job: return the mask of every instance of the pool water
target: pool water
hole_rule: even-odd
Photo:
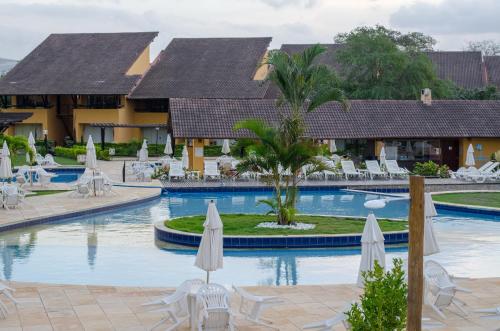
[[[166,194],[157,200],[134,207],[123,208],[115,212],[69,219],[62,222],[36,226],[0,233],[0,276],[9,280],[75,284],[90,284],[140,286],[174,286],[186,279],[204,276],[204,272],[193,266],[196,250],[191,248],[160,247],[155,244],[152,223],[173,217],[205,213],[208,202],[213,199],[221,213],[236,212],[248,213],[263,212],[267,210],[265,206],[256,206],[255,201],[268,196],[269,192],[243,192],[239,193],[206,192]],[[224,284],[247,285],[277,285],[355,283],[360,259],[360,248],[339,249],[261,250],[225,250],[224,268],[211,274],[213,281]],[[435,219],[435,227],[442,251],[432,257],[442,263],[455,275],[471,277],[499,277],[500,270],[500,217],[441,211]],[[368,199],[380,198],[377,194],[368,194],[344,191],[322,190],[301,193],[298,206],[302,213],[363,216],[369,212],[362,205]],[[386,208],[375,211],[377,217],[405,217],[409,204],[405,201],[395,201],[388,204]],[[387,248],[387,260],[391,261],[393,257],[406,257],[406,247]]]

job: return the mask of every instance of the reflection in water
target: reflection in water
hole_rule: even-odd
[[[266,211],[266,206],[255,206],[256,196],[263,199],[267,192],[206,192],[197,194],[192,193],[169,195],[155,201],[130,208],[122,208],[111,213],[75,218],[69,220],[0,233],[0,276],[10,280],[76,284],[91,284],[137,286],[174,286],[189,278],[204,277],[198,268],[194,267],[195,249],[159,248],[155,246],[152,223],[178,216],[205,213],[208,201],[214,198],[221,213],[235,212],[244,213]],[[323,249],[275,250],[224,250],[224,268],[214,273],[214,281],[223,284],[248,285],[282,285],[340,283],[355,282],[359,263],[359,249]],[[465,277],[492,277],[500,274],[500,226],[499,217],[482,215],[467,215],[440,210],[435,226],[442,252],[432,257],[445,265],[450,272]],[[306,191],[300,196],[299,207],[303,213],[324,214],[364,215],[368,212],[362,207],[366,199],[376,199],[379,195],[337,191]],[[380,217],[396,217],[407,214],[407,201],[396,201],[376,214]],[[394,250],[387,249],[388,262],[395,256],[406,255],[405,247]]]

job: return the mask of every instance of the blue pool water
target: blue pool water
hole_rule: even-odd
[[[68,183],[76,181],[83,173],[85,169],[82,167],[78,168],[53,168],[45,169],[49,172],[56,174],[57,176],[52,178],[50,182],[59,183]],[[34,180],[35,176],[33,173],[33,178]]]
[[[205,192],[201,193],[176,193],[163,195],[160,199],[134,207],[121,209],[111,213],[69,219],[58,223],[41,225],[0,233],[0,277],[12,280],[75,284],[92,284],[142,286],[174,286],[186,279],[204,276],[203,272],[193,266],[196,250],[176,247],[159,247],[155,244],[152,223],[173,217],[205,213],[207,203],[214,198],[221,213],[230,212],[252,213],[266,211],[265,206],[255,206],[255,201],[270,194],[266,192]],[[224,269],[213,273],[212,280],[224,284],[246,285],[327,284],[355,282],[360,258],[360,248],[344,249],[256,250],[225,250]],[[500,217],[441,211],[435,219],[435,227],[442,251],[432,257],[445,265],[453,274],[471,277],[491,277],[500,275]],[[361,206],[367,199],[380,198],[377,194],[322,190],[303,193],[299,199],[299,207],[302,213],[363,216],[369,212]],[[378,217],[404,217],[407,213],[407,201],[393,201],[384,209],[375,211]],[[387,248],[388,262],[394,257],[406,257],[406,247]]]

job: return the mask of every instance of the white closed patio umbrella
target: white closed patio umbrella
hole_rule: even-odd
[[[148,160],[148,147],[146,139],[144,139],[143,142],[142,146],[139,152],[139,162],[147,162]]]
[[[334,139],[331,139],[329,142],[329,150],[331,154],[332,152],[332,154],[336,152],[337,152],[337,150],[336,143]]]
[[[185,144],[182,151],[182,156],[181,163],[182,161],[182,166],[184,169],[188,169],[189,167],[189,157],[187,147]]]
[[[206,218],[204,225],[204,231],[200,243],[195,262],[195,266],[207,272],[207,283],[209,283],[209,276],[211,271],[215,271],[223,267],[223,224],[214,202],[212,200],[208,206]]]
[[[431,194],[429,193],[425,193],[425,198],[424,213],[425,217],[424,226],[424,256],[426,256],[438,253],[440,251],[438,243],[435,234],[433,226],[433,217],[438,215],[434,205]]]
[[[166,144],[164,150],[164,154],[168,155],[169,156],[173,154],[171,138],[170,134],[168,134],[166,140]]]
[[[37,152],[35,144],[35,140],[32,132],[29,133],[28,142],[29,148],[31,149],[33,153],[33,157],[35,158]],[[28,152],[26,154],[26,162],[31,163],[32,163],[33,159],[32,161]]]
[[[92,137],[90,134],[89,136],[86,147],[86,164],[85,162],[86,167],[94,171],[97,167],[97,161],[96,152]]]
[[[370,212],[367,217],[363,232],[361,239],[362,249],[361,259],[357,283],[358,286],[362,287],[363,283],[362,272],[364,271],[373,270],[376,259],[381,267],[385,268],[385,254],[384,237],[373,212]]]
[[[467,151],[467,153],[465,163],[466,166],[470,167],[475,165],[474,150],[473,145],[471,144],[469,144]]]
[[[10,157],[10,153],[9,149],[5,140],[4,139],[3,146],[1,153],[0,170],[0,178],[3,179],[11,179],[13,176]]]
[[[223,155],[224,153],[225,155],[230,153],[230,146],[229,141],[228,139],[224,139],[223,142],[222,151]]]
[[[386,157],[385,146],[382,146],[379,157],[380,165],[381,166],[385,166]]]

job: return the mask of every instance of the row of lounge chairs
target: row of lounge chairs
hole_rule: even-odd
[[[44,166],[59,166],[59,165],[56,161],[55,163],[54,157],[50,154],[46,154],[44,158],[42,155],[37,153],[35,156],[35,158],[37,165]]]
[[[361,179],[368,178],[372,179],[379,178],[406,178],[410,172],[405,168],[400,168],[396,160],[387,160],[385,163],[386,170],[383,171],[377,160],[370,160],[366,161],[366,169],[362,169],[356,168],[353,161],[349,160],[341,160],[337,162],[333,160],[325,160],[326,169],[318,172],[313,170],[313,166],[307,165],[303,167],[300,175],[302,179],[307,180],[317,179],[321,180],[325,180],[344,178],[347,180],[352,179]],[[267,173],[255,173],[251,172],[237,173],[235,171],[239,161],[234,159],[224,165],[216,160],[204,160],[204,180],[217,179],[221,179],[225,170],[232,170],[235,174],[234,179],[254,179],[258,180]],[[168,175],[168,180],[177,179],[183,179],[187,177],[187,171],[183,169],[182,162],[174,160],[169,163],[170,168]],[[290,176],[290,169],[282,169],[281,174],[283,177]],[[336,164],[340,164],[341,168],[339,170]]]
[[[471,167],[466,168],[464,167],[459,168],[456,172],[451,173],[452,177],[455,178],[467,181],[474,181],[480,183],[482,183],[488,180],[500,180],[500,162],[489,161],[479,168]]]
[[[43,188],[49,185],[52,178],[57,177],[57,175],[51,172],[47,172],[44,168],[39,165],[33,167],[25,166],[21,166],[15,174],[16,182],[22,186],[28,184],[33,184],[33,182],[40,184]]]

